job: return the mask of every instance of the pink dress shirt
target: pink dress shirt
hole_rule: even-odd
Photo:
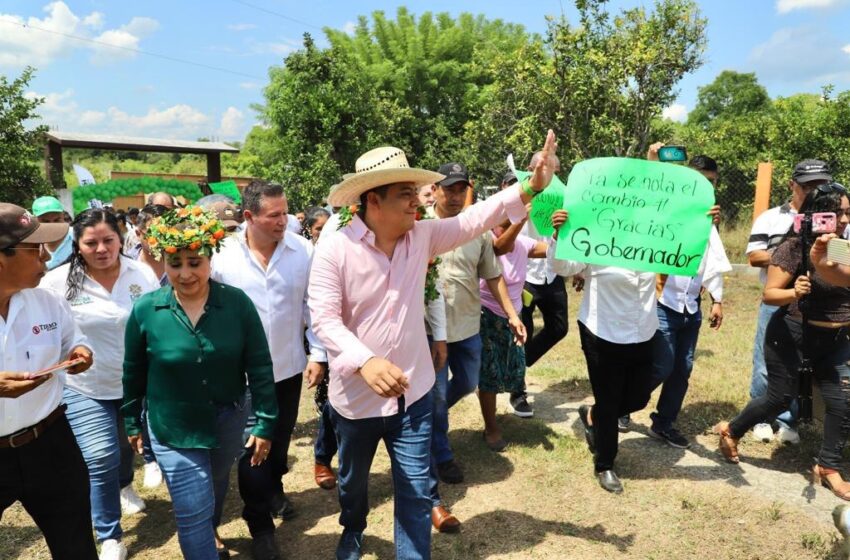
[[[427,263],[433,257],[462,245],[508,218],[515,222],[525,217],[526,211],[517,188],[511,188],[494,195],[453,218],[417,221],[412,230],[398,241],[391,260],[375,246],[374,234],[357,215],[349,225],[331,236],[316,248],[308,289],[308,303],[313,321],[313,330],[327,351],[330,371],[329,400],[338,413],[351,420],[395,415],[398,411],[398,399],[381,397],[370,388],[357,371],[373,356],[383,357],[398,366],[408,378],[409,386],[404,398],[408,407],[424,396],[433,386],[435,374],[426,336],[424,317],[424,287]]]

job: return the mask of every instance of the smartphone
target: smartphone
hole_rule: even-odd
[[[850,265],[850,241],[839,238],[834,238],[829,241],[827,247],[827,260],[839,264],[846,265]]]
[[[823,212],[810,214],[812,227],[811,234],[817,234],[834,233],[837,228],[837,217],[835,213],[829,212]],[[794,221],[793,231],[799,234],[805,214],[795,214]]]
[[[658,159],[662,162],[683,162],[687,161],[687,155],[686,148],[682,146],[667,145],[658,149]]]
[[[72,360],[68,360],[41,370],[34,372],[28,373],[27,378],[30,379],[34,379],[56,371],[67,369],[85,361],[83,358],[77,358]]]

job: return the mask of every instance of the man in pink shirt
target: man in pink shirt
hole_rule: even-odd
[[[432,257],[457,247],[508,218],[517,222],[526,216],[525,204],[550,182],[554,170],[549,157],[543,158],[529,181],[495,195],[453,219],[416,221],[419,186],[442,180],[441,174],[409,167],[404,152],[396,148],[379,148],[362,155],[356,162],[356,173],[338,185],[327,198],[331,206],[361,205],[350,223],[319,246],[314,258],[308,293],[314,331],[327,350],[331,374],[329,389],[331,418],[339,438],[339,475],[340,523],[344,528],[337,550],[337,560],[359,559],[368,510],[368,475],[378,443],[383,440],[391,459],[395,497],[395,539],[397,559],[430,559],[431,505],[429,479],[432,405],[430,392],[435,376],[424,325],[424,293],[427,264]],[[550,130],[544,149],[548,157],[556,150],[554,135]]]

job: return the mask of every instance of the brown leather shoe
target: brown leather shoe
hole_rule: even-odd
[[[326,490],[330,490],[336,487],[336,475],[330,467],[319,463],[314,464],[314,475],[316,484],[321,488]]]
[[[713,429],[714,433],[719,435],[719,448],[724,457],[731,463],[735,464],[739,464],[739,458],[737,446],[739,439],[732,436],[729,426],[729,423],[724,421],[717,424]]]
[[[445,533],[457,533],[460,529],[461,523],[452,513],[447,510],[444,506],[440,505],[432,508],[431,517],[433,526],[438,532]]]

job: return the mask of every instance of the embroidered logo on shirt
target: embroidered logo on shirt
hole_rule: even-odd
[[[129,289],[131,302],[137,300],[142,294],[142,287],[136,284],[130,284]]]
[[[72,307],[82,305],[93,303],[94,299],[91,297],[86,295],[82,295],[69,302]]]
[[[49,332],[57,329],[58,327],[57,322],[52,322],[48,324],[44,324],[34,325],[32,329],[33,334],[37,335],[43,332]]]

